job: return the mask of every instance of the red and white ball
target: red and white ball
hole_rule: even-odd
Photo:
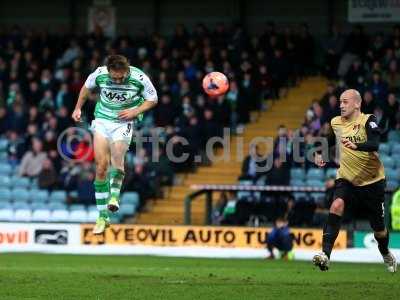
[[[224,94],[228,91],[229,87],[229,82],[227,78],[223,73],[219,72],[211,72],[204,76],[202,83],[202,86],[205,92],[206,93],[210,96],[214,97],[219,96]]]

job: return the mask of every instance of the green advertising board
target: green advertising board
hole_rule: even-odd
[[[353,239],[353,243],[354,247],[359,248],[375,248],[377,247],[377,243],[372,232],[362,231],[355,231],[354,234]],[[391,232],[390,234],[390,238],[389,247],[392,248],[399,248],[400,250],[400,232]]]

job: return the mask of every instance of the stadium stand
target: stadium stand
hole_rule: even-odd
[[[149,148],[142,152],[128,154],[126,184],[127,192],[136,192],[135,200],[123,209],[124,215],[132,216],[138,208],[143,208],[147,199],[163,196],[159,186],[172,184],[176,173],[191,171],[196,168],[193,157],[211,134],[222,131],[223,126],[231,127],[232,131],[241,131],[250,120],[250,110],[261,110],[261,99],[278,98],[289,82],[293,84],[304,68],[298,67],[295,73],[287,57],[283,56],[283,47],[278,47],[277,40],[266,33],[254,45],[250,45],[250,37],[238,26],[227,27],[221,26],[212,30],[200,25],[192,34],[178,26],[173,37],[169,39],[159,36],[150,36],[143,38],[119,37],[111,41],[98,32],[90,35],[69,36],[24,30],[16,26],[9,31],[2,32],[0,36],[0,150],[2,182],[2,199],[11,209],[14,202],[25,202],[29,207],[31,216],[37,202],[48,203],[49,207],[58,202],[67,204],[68,213],[72,214],[69,205],[75,203],[93,204],[94,200],[93,190],[90,186],[93,179],[92,155],[88,156],[83,163],[64,162],[57,151],[56,138],[73,123],[69,117],[79,90],[88,74],[101,64],[105,54],[118,52],[127,56],[133,65],[140,67],[151,76],[160,94],[160,104],[153,113],[148,115],[142,126],[145,134],[153,133],[155,125],[166,129],[157,133],[167,140],[183,134],[193,146],[188,149],[192,158],[185,163],[175,164],[168,161],[161,150],[159,164],[146,162],[150,155]],[[206,98],[200,90],[199,82],[205,73],[214,69],[222,70],[231,79],[231,89],[226,98],[215,101]],[[86,127],[91,121],[95,98],[93,94],[86,108]],[[59,150],[64,157],[75,158],[73,152],[62,143]],[[87,150],[83,140],[72,148]],[[28,219],[28,215],[18,212],[18,220]],[[74,220],[84,219],[83,214],[73,213]],[[283,45],[291,39],[290,34],[279,42]],[[68,129],[67,137],[73,136],[77,130]],[[298,59],[293,61],[297,67],[304,63]],[[45,190],[49,191],[48,199],[45,199]],[[30,189],[39,192],[30,194]],[[307,34],[307,27],[301,29]],[[258,57],[254,62],[252,56]],[[60,213],[61,208],[54,210]],[[270,63],[266,64],[267,56]]]
[[[132,217],[142,212],[135,221],[143,223],[183,223],[183,198],[190,192],[189,185],[199,183],[235,183],[241,174],[241,164],[236,161],[211,163],[204,158],[203,149],[208,138],[216,133],[221,137],[223,127],[231,128],[233,145],[239,137],[244,137],[244,151],[248,152],[249,142],[255,136],[275,136],[279,124],[286,127],[283,138],[290,143],[294,136],[304,137],[306,141],[315,136],[324,136],[326,128],[325,123],[338,113],[338,96],[345,87],[359,88],[366,100],[362,111],[377,114],[384,142],[380,148],[381,157],[387,170],[389,187],[398,188],[400,176],[400,123],[398,98],[400,89],[398,66],[400,56],[398,27],[389,36],[367,35],[357,29],[349,34],[335,33],[340,43],[335,43],[335,58],[329,40],[317,40],[309,33],[306,25],[283,30],[270,25],[263,35],[256,37],[248,35],[241,27],[220,25],[211,29],[199,24],[192,33],[178,26],[173,36],[119,37],[111,41],[99,32],[90,35],[69,36],[24,30],[17,26],[0,34],[0,220],[35,221],[39,220],[80,222],[93,221],[95,212],[90,206],[95,203],[92,182],[94,177],[93,158],[85,136],[70,149],[63,143],[57,147],[57,137],[64,132],[68,138],[80,133],[75,129],[68,129],[72,124],[70,114],[80,88],[88,74],[96,68],[108,53],[121,53],[150,76],[157,87],[160,101],[155,110],[147,115],[140,129],[144,136],[157,135],[162,145],[183,135],[191,145],[183,150],[178,143],[174,143],[174,151],[189,151],[191,158],[182,164],[169,161],[162,146],[157,164],[148,160],[154,154],[148,145],[138,152],[130,151],[127,156],[127,172],[120,214],[114,218],[123,221],[132,221]],[[326,171],[313,169],[309,161],[301,164],[290,161],[283,166],[288,169],[290,185],[326,185],[334,174],[336,165],[332,163]],[[207,98],[202,92],[200,83],[204,74],[217,69],[227,74],[231,83],[230,90],[226,95],[215,100]],[[321,194],[307,195],[300,193],[284,200],[288,208],[295,209],[300,198],[319,207]],[[313,61],[303,60],[301,53],[317,51],[321,45],[326,64],[322,68]],[[84,129],[89,127],[96,97],[93,93],[86,107]],[[194,223],[203,222],[204,208],[194,203]],[[321,71],[333,81],[329,85],[323,77],[309,77]],[[77,157],[76,148],[90,154]],[[268,173],[259,183],[268,184]],[[203,158],[200,163],[194,161],[195,154]],[[274,149],[266,149],[280,152],[280,147],[275,145]],[[76,211],[74,205],[85,205]],[[324,95],[315,101],[315,95]],[[233,150],[230,159],[238,153]],[[71,158],[67,162],[61,156]],[[306,142],[304,151],[310,145]]]
[[[375,35],[367,35],[357,26],[354,31],[347,36],[339,36],[342,41],[341,49],[336,60],[328,68],[334,72],[329,74],[333,81],[329,84],[325,93],[321,99],[314,101],[307,111],[302,126],[290,136],[289,140],[302,135],[307,141],[307,136],[325,136],[326,125],[331,118],[339,114],[339,106],[338,99],[341,92],[346,88],[355,88],[362,93],[364,100],[361,112],[371,113],[377,116],[379,128],[381,132],[381,144],[379,150],[381,160],[384,164],[388,189],[395,190],[400,186],[399,176],[400,170],[398,161],[400,146],[399,140],[400,118],[399,104],[400,84],[397,66],[399,62],[400,55],[398,42],[400,35],[399,27],[394,27],[392,35],[383,36],[379,33]],[[291,225],[299,226],[303,225],[314,226],[320,224],[321,209],[328,210],[332,195],[328,192],[325,196],[320,194],[294,194],[286,198],[287,213]],[[311,164],[306,163],[299,165],[291,160],[287,166],[290,170],[291,185],[328,186],[332,184],[331,180],[335,175],[337,165],[334,161],[330,163],[326,172],[322,170],[313,168]],[[295,217],[306,213],[305,208],[312,202],[316,213],[309,223],[306,219],[300,220]],[[270,184],[267,179],[262,184]],[[287,154],[292,155],[293,149]]]

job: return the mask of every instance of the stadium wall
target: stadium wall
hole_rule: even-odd
[[[150,33],[157,29],[163,34],[170,35],[173,31],[176,24],[183,23],[190,28],[201,22],[210,25],[214,25],[219,22],[230,23],[234,21],[241,21],[246,24],[248,29],[254,33],[261,33],[267,20],[281,24],[291,25],[306,21],[314,34],[322,36],[327,34],[331,24],[337,24],[347,30],[353,25],[347,22],[347,0],[332,1],[310,0],[304,1],[286,0],[280,1],[240,0],[230,1],[228,6],[226,1],[215,1],[211,0],[195,1],[172,0],[168,1],[157,0],[147,1],[140,1],[112,0],[112,4],[116,9],[117,20],[115,25],[119,34],[136,34],[145,32]],[[18,10],[15,6],[15,1],[9,0],[1,0],[0,5],[0,25],[12,25],[17,24],[24,27],[54,30],[67,30],[72,27],[76,32],[86,32],[87,28],[89,7],[93,4],[92,0],[73,1],[49,0],[35,1],[23,0],[18,2]],[[365,24],[366,28],[372,31],[390,29],[392,24],[375,23],[371,24]]]
[[[229,227],[207,226],[169,226],[118,224],[113,224],[103,235],[92,235],[93,224],[63,224],[57,223],[53,224],[43,223],[0,223],[0,246],[11,245],[67,245],[74,246],[97,245],[118,245],[131,246],[135,245],[163,247],[164,246],[183,247],[187,246],[204,247],[235,248],[245,248],[264,249],[267,238],[271,228],[251,227]],[[321,241],[322,231],[318,229],[298,229],[291,229],[294,239],[294,249],[311,249],[315,250],[321,248]],[[335,249],[347,249],[347,231],[341,231],[335,244]]]
[[[234,227],[181,226],[113,225],[113,231],[108,230],[105,236],[95,237],[91,235],[92,225],[67,224],[27,223],[0,223],[0,253],[13,252],[32,252],[62,254],[113,255],[146,255],[180,257],[244,258],[267,258],[267,250],[259,243],[269,228]],[[376,247],[370,248],[346,248],[347,235],[342,231],[339,237],[339,241],[332,255],[332,261],[355,262],[381,262],[382,259]],[[311,260],[316,250],[321,246],[317,236],[321,236],[321,230],[306,229],[292,230],[299,241],[295,241],[294,257],[298,260]],[[236,245],[227,245],[227,236],[229,242],[234,236]],[[400,257],[400,249],[393,249],[394,254]],[[250,243],[246,243],[247,237],[251,236]],[[189,242],[184,243],[185,236]],[[199,238],[203,232],[203,238]]]

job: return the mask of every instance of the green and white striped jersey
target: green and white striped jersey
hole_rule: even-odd
[[[97,68],[94,72],[89,75],[85,83],[85,87],[89,89],[99,88],[99,99],[96,105],[95,112],[95,118],[99,118],[119,122],[118,113],[122,110],[130,108],[134,108],[142,104],[145,100],[150,101],[157,101],[157,93],[152,83],[147,75],[139,69],[131,66],[129,69],[129,73],[125,81],[121,84],[113,83],[110,77],[106,66],[102,66]],[[138,118],[139,122],[143,116],[139,116]]]

